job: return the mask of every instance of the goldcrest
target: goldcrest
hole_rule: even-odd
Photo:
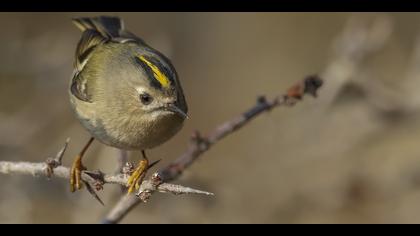
[[[84,168],[81,162],[82,156],[93,139],[97,139],[104,144],[124,150],[138,150],[142,151],[156,147],[173,137],[182,127],[188,111],[187,105],[176,70],[167,57],[157,50],[148,45],[141,39],[132,33],[126,30],[122,20],[116,17],[101,16],[92,18],[77,18],[72,20],[83,33],[77,47],[73,74],[69,88],[71,106],[81,124],[88,130],[92,137],[88,144],[78,156],[73,164],[71,181],[72,191],[81,187],[80,180],[80,173]],[[138,180],[137,175],[130,180],[134,183]],[[145,172],[144,162],[143,169],[137,169],[136,172]]]

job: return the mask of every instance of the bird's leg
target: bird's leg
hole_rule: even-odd
[[[128,191],[127,194],[129,194],[133,192],[134,190],[138,190],[140,187],[141,183],[144,178],[149,167],[149,162],[147,158],[144,150],[142,150],[142,155],[143,159],[141,160],[136,168],[129,178],[127,182]]]
[[[86,170],[82,163],[82,159],[85,153],[95,138],[91,137],[80,153],[77,155],[73,162],[70,173],[70,182],[71,192],[81,189],[82,185],[82,183],[81,174],[83,170]]]

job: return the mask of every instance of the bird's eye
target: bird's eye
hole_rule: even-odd
[[[142,93],[140,96],[140,102],[141,100],[142,104],[147,105],[151,103],[153,99],[150,95],[146,93]]]

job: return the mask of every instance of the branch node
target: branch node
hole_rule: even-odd
[[[317,75],[310,75],[312,76],[308,76],[304,81],[304,89],[303,93],[311,95],[316,98],[318,89],[323,85],[323,80]]]
[[[307,76],[304,80],[298,82],[287,90],[287,93],[283,97],[285,104],[289,106],[294,106],[298,101],[302,100],[305,94],[308,94],[316,98],[318,89],[322,86],[323,82],[323,80],[317,75],[309,75],[311,76]]]
[[[163,181],[159,173],[157,172],[156,172],[152,175],[151,180],[153,185],[157,186],[161,184],[162,182],[163,184]]]
[[[100,191],[103,190],[103,186],[105,183],[104,178],[104,174],[99,170],[95,170],[91,171],[84,171],[81,173],[85,176],[83,181],[89,193],[102,205],[104,205],[103,201],[100,198],[96,192],[96,191]]]
[[[136,194],[136,195],[142,202],[146,203],[149,199],[153,193],[153,192],[157,191],[159,186],[163,183],[163,181],[160,175],[156,172],[151,176],[150,180],[149,180],[142,182],[142,183],[139,190]]]
[[[257,104],[266,104],[267,102],[266,96],[262,95],[261,95],[257,97]]]
[[[52,158],[47,158],[45,162],[47,165],[46,169],[45,170],[46,172],[46,176],[49,180],[50,179],[54,172],[54,168],[58,167],[61,164],[59,163],[54,159]]]
[[[134,168],[135,168],[133,163],[131,162],[126,162],[123,168],[122,169],[122,174],[127,175],[125,176],[129,176],[134,172]]]
[[[45,162],[47,165],[46,171],[46,175],[49,180],[54,173],[54,169],[62,165],[62,159],[70,141],[70,138],[67,138],[63,147],[60,149],[55,158],[47,158]]]
[[[93,170],[91,171],[84,171],[84,173],[90,177],[91,177],[91,182],[96,191],[98,191],[103,190],[103,186],[105,183],[104,177],[104,173],[103,173],[99,170]]]
[[[191,139],[192,143],[198,147],[205,149],[210,145],[210,143],[207,138],[203,137],[199,131],[197,130],[195,130],[191,136]]]

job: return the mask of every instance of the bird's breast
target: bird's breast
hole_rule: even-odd
[[[108,123],[102,119],[97,119],[89,124],[92,135],[100,141],[107,145],[122,149],[131,150],[144,150],[153,148],[165,142],[175,135],[181,128],[183,124],[183,120],[175,116],[165,117],[151,121],[146,121],[137,118],[129,120],[122,120],[118,122],[112,122]]]

